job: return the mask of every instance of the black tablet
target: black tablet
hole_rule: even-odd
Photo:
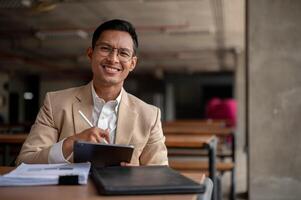
[[[130,162],[133,153],[134,147],[132,146],[125,145],[107,144],[103,144],[95,143],[80,141],[75,141],[73,150],[74,156],[74,162],[76,163],[81,162],[85,162],[89,161],[92,165],[96,167],[119,166],[121,162]]]

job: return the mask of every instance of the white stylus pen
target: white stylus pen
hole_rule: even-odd
[[[82,110],[78,110],[78,111],[81,116],[92,129],[93,126],[92,124],[88,119],[81,111]],[[104,143],[108,144],[108,142],[103,138]]]

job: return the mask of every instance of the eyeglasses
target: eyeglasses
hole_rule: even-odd
[[[130,50],[126,48],[115,48],[109,45],[107,44],[100,44],[95,46],[95,49],[98,54],[104,57],[110,56],[109,55],[114,52],[115,49],[117,50],[117,55],[119,59],[120,62],[128,62],[133,56],[133,52]]]

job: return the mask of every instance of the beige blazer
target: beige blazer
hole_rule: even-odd
[[[80,110],[91,120],[92,116],[93,104],[91,88],[92,82],[84,86],[53,92],[47,93],[43,105],[40,110],[28,136],[22,147],[21,151],[16,161],[17,165],[22,162],[29,163],[48,163],[48,157],[49,151],[52,145],[65,138],[89,128],[87,124],[81,117],[77,111]],[[165,144],[165,138],[162,131],[159,109],[142,101],[123,90],[119,107],[115,142],[116,144],[133,145],[135,148],[131,162],[132,163],[143,165],[168,165],[167,152]]]

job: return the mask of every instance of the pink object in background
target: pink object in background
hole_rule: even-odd
[[[225,99],[223,100],[219,98],[215,97],[208,101],[208,102],[205,109],[205,114],[206,118],[215,119],[223,119],[227,120],[227,125],[233,127],[236,125],[237,113],[237,111],[236,100],[232,99]]]

